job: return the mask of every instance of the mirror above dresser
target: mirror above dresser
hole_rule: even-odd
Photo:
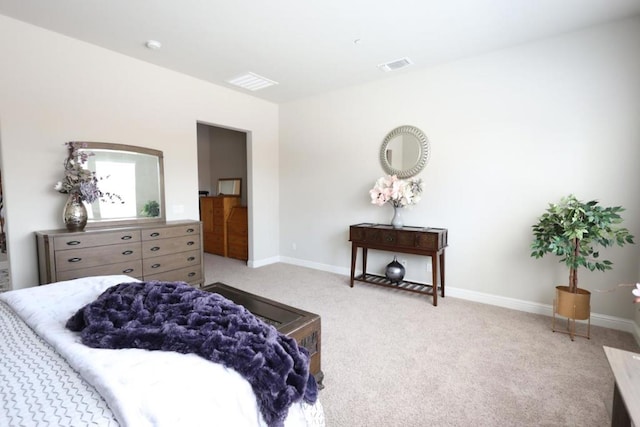
[[[161,222],[165,221],[164,179],[163,151],[135,146],[111,143],[97,142],[83,142],[83,147],[79,150],[88,152],[86,167],[97,174],[100,188],[103,192],[115,194],[119,197],[115,200],[97,200],[90,204],[86,204],[88,218],[87,227],[101,227],[113,225],[138,224]]]
[[[242,178],[219,178],[217,188],[218,195],[236,196],[241,197]]]

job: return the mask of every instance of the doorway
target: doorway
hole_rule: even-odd
[[[200,219],[203,223],[203,231],[204,251],[216,255],[232,257],[248,261],[249,246],[248,219],[248,188],[247,133],[240,131],[197,122],[198,185],[200,197]],[[218,180],[241,179],[240,196],[220,195]]]

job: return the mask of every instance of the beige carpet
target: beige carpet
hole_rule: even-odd
[[[613,388],[613,378],[602,345],[640,352],[639,348],[631,334],[592,326],[591,339],[577,338],[573,343],[567,335],[551,332],[551,318],[448,297],[440,300],[438,307],[433,307],[429,298],[400,291],[358,283],[351,289],[345,276],[284,264],[276,264],[255,269],[248,268],[240,261],[206,254],[206,284],[217,281],[322,315],[322,366],[325,376],[325,388],[320,394],[329,427],[388,426],[604,426],[610,425],[610,411]]]

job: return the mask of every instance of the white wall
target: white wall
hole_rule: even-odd
[[[61,212],[66,197],[54,191],[53,186],[62,176],[62,164],[65,154],[64,142],[72,140],[103,141],[142,146],[163,150],[165,165],[167,219],[198,218],[198,194],[196,122],[200,122],[249,131],[249,168],[255,184],[249,189],[250,207],[260,212],[259,216],[250,215],[252,247],[251,260],[259,262],[278,256],[278,106],[249,96],[192,78],[5,17],[0,15],[0,144],[7,216],[10,260],[14,289],[38,284],[38,276],[34,230],[62,228]]]
[[[212,127],[200,124],[199,124],[197,126],[197,145],[198,167],[198,185],[199,191],[208,191],[210,196],[215,194],[215,188],[212,183],[211,176],[210,160],[211,146],[209,131]]]
[[[246,134],[233,130],[216,127],[212,127],[209,132],[211,149],[210,157],[211,179],[210,184],[214,191],[211,195],[216,195],[218,180],[228,178],[241,178],[241,202],[243,206],[247,205],[246,193],[247,181],[247,176]]]
[[[384,135],[399,125],[416,125],[428,135],[432,149],[431,161],[420,175],[427,183],[421,203],[405,214],[405,224],[449,228],[446,271],[448,286],[464,292],[476,292],[542,304],[552,304],[554,286],[568,281],[568,273],[556,258],[536,260],[530,257],[531,226],[550,203],[571,192],[584,199],[597,198],[605,205],[624,205],[625,224],[640,242],[640,120],[640,22],[638,18],[471,58],[421,71],[405,72],[381,81],[281,105],[280,132],[281,255],[288,261],[346,273],[350,262],[349,225],[361,222],[390,223],[392,207],[370,205],[368,191],[383,173],[377,158]],[[639,244],[602,252],[615,261],[613,272],[579,272],[580,285],[593,291],[638,280]],[[633,318],[633,307],[628,291],[593,294],[592,312],[629,319]],[[426,280],[424,258],[409,258],[408,278]],[[378,252],[369,264],[381,271],[394,255]]]

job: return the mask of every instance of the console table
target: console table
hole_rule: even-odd
[[[615,379],[612,408],[612,419],[611,426],[615,427],[636,425],[640,427],[640,354],[604,346],[604,350]]]
[[[437,307],[438,289],[438,276],[440,280],[441,297],[445,297],[445,249],[447,245],[447,229],[423,227],[406,227],[395,229],[389,225],[366,223],[350,225],[350,239],[352,243],[351,272],[350,286],[354,287],[354,280],[382,286],[433,296],[433,305]],[[431,284],[407,281],[403,281],[398,284],[394,284],[382,276],[366,273],[368,249],[379,250],[427,256],[431,258],[432,272],[432,280]],[[355,270],[358,248],[362,248],[363,259],[362,274],[355,278]]]

